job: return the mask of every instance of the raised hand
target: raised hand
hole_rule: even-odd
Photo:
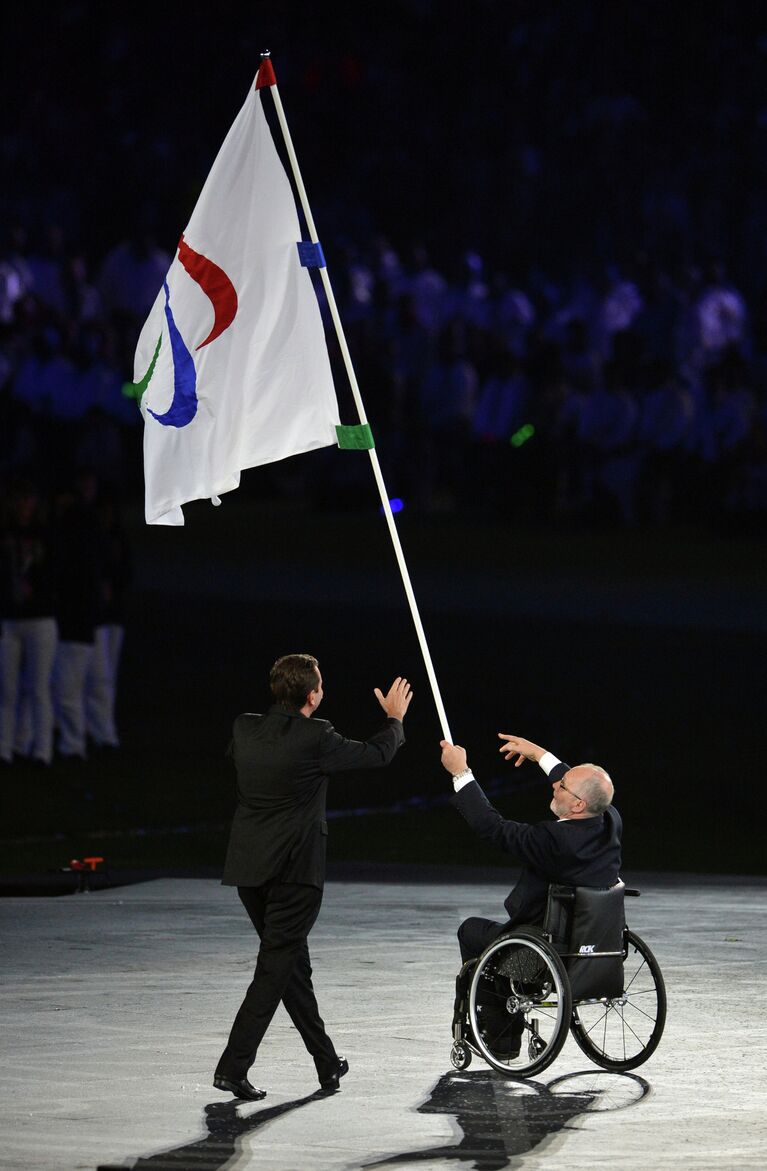
[[[403,720],[411,702],[413,693],[407,680],[397,676],[385,696],[379,688],[374,689],[375,696],[388,717]]]
[[[500,746],[499,750],[509,762],[516,756],[515,767],[519,767],[525,759],[538,762],[545,753],[545,749],[521,737],[510,734],[498,733],[499,737],[506,742]]]

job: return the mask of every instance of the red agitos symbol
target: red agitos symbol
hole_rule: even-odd
[[[223,269],[208,258],[192,249],[186,242],[182,234],[178,248],[179,260],[192,279],[197,283],[209,298],[214,310],[214,323],[209,335],[195,348],[198,350],[209,344],[228,328],[236,316],[238,305],[237,293],[231,281]]]

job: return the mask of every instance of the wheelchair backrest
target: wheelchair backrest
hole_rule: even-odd
[[[559,885],[550,886],[544,930],[549,934],[567,969],[574,1000],[619,996],[623,990],[623,936],[625,924],[624,902],[625,885],[620,881],[611,888],[570,887]]]

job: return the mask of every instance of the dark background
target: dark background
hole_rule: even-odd
[[[765,165],[767,15],[760,4],[402,2],[374,6],[325,4],[163,4],[134,16],[116,6],[77,2],[17,11],[4,36],[2,217],[39,240],[54,222],[94,272],[108,250],[141,230],[172,251],[220,143],[243,100],[264,48],[269,48],[334,284],[343,304],[351,257],[384,235],[406,262],[419,245],[449,281],[461,282],[467,249],[483,255],[487,269],[534,285],[538,269],[563,281],[611,262],[645,275],[719,263],[749,303],[751,356],[759,351],[767,236]],[[451,727],[482,781],[501,784],[498,805],[522,819],[543,815],[549,799],[532,766],[513,771],[497,756],[497,730],[526,734],[574,763],[593,759],[611,771],[626,824],[626,868],[763,873],[759,764],[764,707],[763,506],[732,510],[706,490],[699,468],[679,494],[686,506],[651,523],[628,524],[607,511],[563,516],[537,504],[552,465],[532,454],[510,485],[504,507],[489,509],[458,478],[441,507],[407,507],[398,519]],[[184,530],[146,529],[141,519],[140,428],[125,423],[121,488],[134,562],[118,713],[124,748],[113,760],[92,759],[80,772],[16,773],[3,792],[5,871],[41,872],[89,852],[106,855],[112,867],[219,867],[232,803],[232,780],[223,754],[234,714],[264,707],[268,666],[282,652],[307,649],[319,657],[327,685],[322,714],[348,735],[366,736],[377,724],[372,688],[403,672],[415,686],[406,747],[389,770],[341,779],[331,787],[333,859],[465,866],[503,862],[465,834],[460,819],[440,802],[450,786],[438,763],[439,725],[364,453],[323,452],[244,474],[242,488],[218,509],[191,504]],[[380,451],[392,496],[410,481],[392,452],[400,434],[375,395],[370,419],[384,415]],[[118,325],[126,378],[140,322]],[[11,329],[2,336],[12,363],[16,336]],[[352,421],[342,381],[342,418]]]
[[[136,224],[150,222],[163,246],[173,248],[213,158],[243,100],[264,49],[271,50],[301,164],[329,248],[384,232],[402,249],[422,239],[442,266],[458,264],[463,247],[472,246],[501,263],[592,266],[600,257],[624,261],[649,245],[666,259],[723,259],[739,280],[761,291],[764,256],[765,155],[764,82],[767,18],[760,2],[694,5],[656,0],[582,3],[479,0],[471,6],[449,0],[399,0],[376,6],[290,2],[219,3],[214,15],[204,3],[158,3],[149,17],[82,0],[17,10],[4,30],[3,111],[8,182],[3,195],[4,212],[41,225],[53,217],[97,258]],[[672,206],[676,197],[692,205],[688,223]],[[653,199],[665,208],[651,218],[641,209]]]

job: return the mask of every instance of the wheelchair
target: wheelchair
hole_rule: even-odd
[[[619,882],[609,889],[550,885],[543,925],[513,927],[493,941],[478,958],[466,962],[457,976],[451,1061],[455,1069],[466,1070],[475,1053],[500,1073],[511,1077],[531,1077],[548,1067],[560,1053],[569,1031],[585,1055],[603,1069],[626,1072],[644,1063],[658,1047],[667,1017],[665,985],[658,963],[646,943],[625,925],[624,898],[641,894]]]

